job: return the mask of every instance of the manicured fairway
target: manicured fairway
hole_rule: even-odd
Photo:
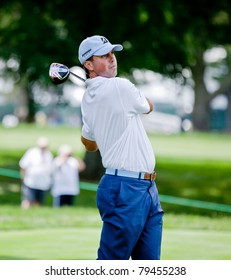
[[[158,160],[169,159],[176,161],[182,160],[187,162],[190,161],[196,161],[200,160],[207,161],[222,161],[231,162],[231,138],[230,134],[208,133],[195,133],[185,133],[168,135],[160,134],[149,134],[149,137]],[[37,138],[42,135],[48,137],[50,143],[50,147],[55,153],[59,145],[66,143],[71,145],[76,152],[80,155],[84,153],[84,147],[81,143],[80,138],[80,129],[78,128],[57,126],[58,127],[41,127],[33,125],[21,125],[12,129],[7,129],[0,126],[0,135],[1,139],[0,146],[0,154],[11,154],[20,151],[20,154],[36,143]]]
[[[231,260],[231,235],[229,231],[223,232],[218,231],[198,230],[192,230],[175,229],[171,230],[164,230],[163,240],[162,259],[174,260],[178,259],[187,260]]]
[[[70,228],[42,229],[6,231],[0,233],[0,259],[25,259],[23,260],[32,259],[36,260],[41,259],[67,259],[65,260],[76,259],[78,260],[83,259],[96,259],[100,230],[100,228]],[[230,232],[222,232],[203,230],[188,230],[168,229],[164,231],[162,253],[162,259],[175,260],[179,259],[186,260],[220,260],[231,259],[231,236]]]
[[[66,260],[75,259],[96,259],[97,244],[99,237],[99,228],[89,228],[71,228],[63,229],[57,228],[53,229],[19,230],[7,232],[0,232],[0,248],[0,259],[68,259]]]
[[[53,208],[32,209],[28,211],[24,211],[16,207],[1,207],[0,228],[0,259],[8,259],[12,260],[23,259],[41,260],[50,259],[64,259],[68,260],[73,259],[96,259],[101,227],[101,222],[97,210],[90,208],[84,208],[60,209],[56,212]],[[180,215],[166,214],[164,220],[164,224],[162,254],[162,259],[175,260],[179,259],[192,260],[231,260],[231,240],[230,227],[231,229],[230,217],[203,217],[195,215]]]

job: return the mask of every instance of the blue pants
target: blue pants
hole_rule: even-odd
[[[104,175],[101,179],[97,192],[97,204],[103,223],[100,244],[98,251],[98,260],[126,260],[130,258],[137,260],[156,260],[160,259],[161,247],[163,211],[160,204],[158,196],[158,192],[154,181],[142,180],[124,177],[109,175]]]
[[[72,206],[74,205],[74,201],[75,197],[74,195],[62,195],[54,197],[53,198],[53,206],[56,207],[68,206]]]
[[[47,191],[38,189],[34,189],[33,187],[29,187],[24,184],[22,186],[22,200],[27,200],[32,203],[36,203],[36,202],[42,205],[43,204],[44,204],[47,193]]]

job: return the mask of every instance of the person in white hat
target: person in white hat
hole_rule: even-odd
[[[85,169],[85,163],[81,159],[73,157],[72,150],[71,146],[67,145],[63,145],[59,147],[57,157],[54,158],[53,165],[53,181],[51,191],[53,199],[53,206],[56,207],[69,206],[73,206],[76,196],[80,194],[79,179],[79,173]]]
[[[40,206],[44,204],[47,192],[50,187],[51,181],[51,176],[53,155],[49,150],[49,143],[47,137],[39,137],[37,140],[37,147],[29,148],[22,157],[19,162],[21,176],[23,185],[22,186],[22,200],[21,204],[22,208],[28,208],[34,205],[36,206]]]
[[[86,90],[81,105],[83,125],[81,139],[88,151],[95,151],[99,149],[106,172],[101,179],[97,192],[97,204],[103,223],[97,259],[102,260],[118,259],[125,260],[131,258],[135,260],[147,260],[160,259],[161,249],[163,211],[161,207],[155,182],[155,156],[139,115],[151,112],[153,107],[152,103],[127,79],[117,77],[117,60],[114,53],[123,50],[122,44],[111,44],[105,36],[96,35],[87,38],[82,41],[79,47],[78,57],[85,70],[88,77],[86,81]]]

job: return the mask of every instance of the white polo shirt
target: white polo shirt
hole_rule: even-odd
[[[81,106],[83,122],[82,132],[82,136],[89,140],[96,141],[101,154],[103,166],[107,168],[121,169],[140,172],[147,172],[151,173],[155,167],[155,157],[152,147],[142,123],[139,115],[149,111],[150,107],[144,95],[127,79],[117,77],[112,78],[97,77],[86,81],[87,88],[83,98]]]
[[[62,159],[62,157],[58,156],[54,159],[53,164],[53,183],[52,187],[51,192],[54,197],[62,195],[76,195],[80,193],[79,180],[79,170],[78,172],[79,165],[78,160],[73,157],[69,157],[65,160]]]
[[[27,150],[26,152],[20,160],[19,162],[19,166],[25,170],[24,178],[23,180],[25,185],[29,187],[34,189],[47,190],[50,188],[51,181],[52,163],[53,157],[50,151],[46,151],[42,153],[40,148],[36,147]]]

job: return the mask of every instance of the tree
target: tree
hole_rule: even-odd
[[[119,68],[120,73],[128,73],[132,68],[149,69],[175,78],[183,83],[187,83],[187,78],[184,74],[185,69],[191,71],[194,83],[195,99],[193,118],[195,129],[207,130],[209,126],[209,106],[211,99],[221,93],[228,94],[231,87],[228,70],[220,79],[220,89],[213,93],[209,93],[204,80],[204,76],[207,65],[204,60],[204,54],[208,49],[221,45],[228,49],[230,45],[230,36],[231,24],[230,20],[231,8],[230,1],[224,0],[213,2],[206,0],[195,1],[151,0],[100,0],[93,5],[91,0],[80,1],[62,0],[47,1],[7,0],[0,9],[0,37],[1,51],[0,56],[7,60],[13,57],[19,61],[19,67],[17,71],[18,81],[25,81],[25,91],[28,97],[31,110],[29,119],[33,118],[33,99],[32,88],[35,81],[44,84],[48,83],[48,68],[51,62],[57,61],[69,65],[78,64],[77,57],[77,48],[82,39],[93,34],[103,34],[114,42],[123,42],[125,51],[118,54],[120,63]],[[229,70],[229,65],[227,60],[227,69]]]
[[[204,55],[207,50],[217,46],[224,46],[229,54],[228,50],[231,42],[230,32],[231,28],[230,14],[231,10],[231,5],[229,1],[223,0],[219,2],[211,2],[206,0],[198,1],[174,1],[170,0],[160,1],[138,1],[134,11],[130,12],[136,16],[134,20],[127,20],[131,24],[125,29],[131,31],[127,37],[129,41],[127,44],[129,48],[123,58],[128,54],[130,60],[135,68],[148,68],[175,78],[183,83],[187,83],[187,78],[184,74],[185,68],[191,71],[194,84],[195,100],[193,115],[194,128],[200,130],[208,130],[209,126],[209,107],[211,100],[221,93],[226,94],[230,92],[231,85],[229,61],[230,57],[228,54],[226,61],[225,60],[227,72],[222,73],[220,80],[220,88],[213,93],[209,92],[205,82],[205,73],[207,65],[204,59]]]
[[[195,100],[193,115],[194,128],[200,130],[208,130],[209,126],[209,119],[210,103],[212,99],[221,93],[228,94],[231,87],[231,81],[229,71],[229,56],[227,56],[226,64],[228,71],[223,73],[220,78],[220,88],[213,93],[209,92],[205,82],[205,72],[208,66],[204,59],[204,55],[207,50],[217,46],[223,46],[228,50],[230,43],[231,37],[229,36],[231,28],[230,14],[231,10],[231,5],[229,1],[225,0],[218,2],[212,2],[207,0],[197,1],[174,1],[170,0],[158,1],[145,0],[143,1],[138,1],[132,6],[131,1],[125,1],[125,4],[117,3],[123,7],[119,13],[119,17],[113,18],[113,26],[120,28],[117,32],[119,37],[128,39],[124,43],[126,51],[121,54],[120,61],[122,60],[122,70],[127,71],[131,65],[135,68],[144,68],[153,70],[175,78],[183,83],[187,83],[187,77],[184,75],[185,69],[190,70],[194,84]],[[110,26],[111,19],[107,16],[103,26]],[[109,8],[114,11],[117,7],[112,4]],[[120,25],[125,26],[126,20],[126,27],[121,30]],[[109,15],[109,11],[104,13]]]
[[[209,107],[211,100],[221,93],[228,94],[231,87],[231,82],[229,68],[227,66],[227,73],[223,73],[220,78],[220,88],[212,93],[207,89],[205,81],[205,71],[207,66],[204,57],[205,52],[209,49],[220,45],[224,46],[228,50],[230,43],[230,39],[227,35],[230,33],[231,23],[229,17],[231,7],[229,1],[223,1],[216,3],[212,3],[208,1],[199,1],[198,6],[195,2],[191,5],[186,2],[182,5],[184,13],[180,15],[178,12],[176,22],[180,22],[184,19],[183,45],[185,46],[186,58],[185,64],[181,66],[191,68],[194,83],[195,101],[193,115],[193,120],[195,128],[201,130],[207,130],[209,127]],[[230,55],[226,57],[229,59]],[[226,64],[228,66],[227,61]]]
[[[48,71],[50,63],[57,60],[67,58],[65,62],[70,62],[73,56],[71,48],[71,40],[68,39],[68,32],[65,28],[65,22],[61,19],[52,19],[45,9],[45,1],[37,3],[23,0],[25,1],[8,1],[0,11],[1,31],[0,35],[1,51],[0,56],[7,61],[12,60],[16,60],[19,64],[19,68],[14,71],[9,67],[6,69],[12,73],[10,74],[15,76],[15,80],[24,91],[27,98],[28,114],[27,121],[34,121],[35,107],[32,87],[33,88],[34,83],[38,82],[44,85],[48,85]]]

